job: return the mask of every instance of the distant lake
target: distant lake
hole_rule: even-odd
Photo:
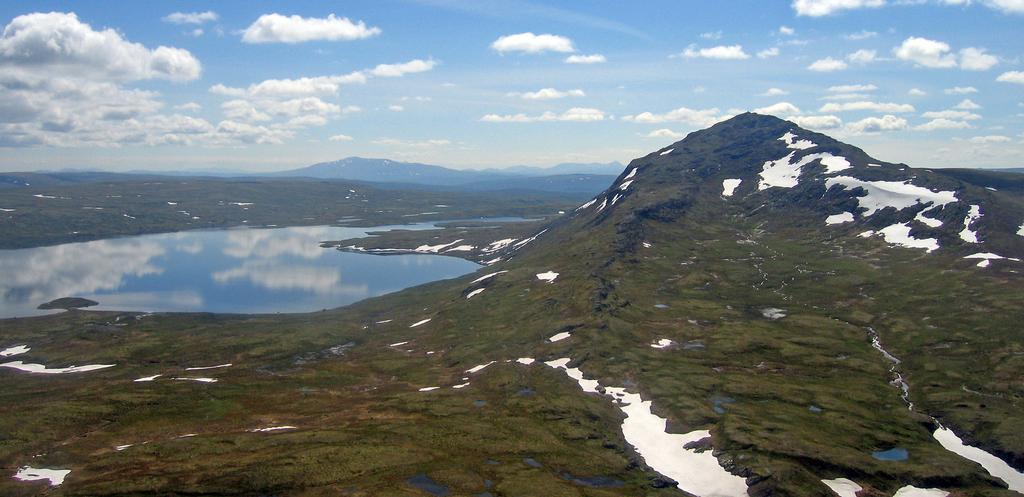
[[[320,242],[365,236],[368,232],[394,229],[417,230],[434,228],[436,222],[406,225],[357,228],[323,226],[280,228],[246,228],[179,232],[129,237],[17,250],[0,250],[0,318],[40,315],[55,312],[36,310],[37,305],[65,296],[84,297],[101,303],[88,309],[152,312],[194,312],[249,313],[306,312],[337,307],[428,282],[462,276],[481,267],[475,263],[450,256],[418,254],[384,256],[344,252],[319,246]]]

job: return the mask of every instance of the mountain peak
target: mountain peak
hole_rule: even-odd
[[[1024,257],[1024,237],[1016,232],[1022,220],[1005,214],[1015,212],[1016,201],[975,180],[969,181],[942,172],[879,161],[858,148],[773,116],[745,113],[690,134],[678,142],[631,161],[611,187],[577,209],[575,216],[594,223],[631,221],[639,217],[670,221],[689,215],[693,209],[710,209],[759,220],[767,227],[786,229],[797,223],[828,232],[828,236],[855,236],[880,239],[891,245],[930,252],[946,248],[961,256],[993,253],[995,257]]]

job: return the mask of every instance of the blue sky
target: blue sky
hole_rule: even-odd
[[[548,2],[432,0],[366,2],[12,2],[0,4],[0,19],[6,26],[0,41],[0,170],[24,170],[69,168],[278,170],[356,155],[474,168],[618,160],[624,162],[679,139],[684,134],[748,109],[775,114],[864,148],[879,159],[925,167],[1022,167],[1024,159],[1024,0],[804,0],[769,2]]]

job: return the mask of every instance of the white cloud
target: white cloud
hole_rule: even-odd
[[[652,131],[647,134],[646,137],[651,138],[661,138],[680,139],[686,136],[682,133],[678,132],[665,128],[661,128]]]
[[[405,110],[403,106],[399,105],[389,105],[388,108],[390,111],[397,112],[402,112]]]
[[[606,62],[606,57],[601,54],[591,54],[589,55],[571,55],[565,59],[564,63],[573,64],[594,64]]]
[[[376,27],[368,27],[362,20],[355,23],[345,17],[339,18],[332,14],[325,18],[307,18],[296,15],[286,16],[275,13],[261,16],[243,32],[242,41],[246,43],[287,43],[291,44],[319,40],[331,41],[354,40],[368,38],[380,34],[381,30]]]
[[[859,41],[875,37],[878,35],[878,32],[863,30],[858,32],[845,35],[844,38],[853,41]]]
[[[584,97],[585,93],[582,89],[577,89],[562,91],[552,88],[545,88],[532,92],[516,93],[518,92],[509,93],[508,96],[515,96],[527,100],[546,100],[559,99],[569,97]]]
[[[780,26],[778,32],[779,30],[780,35],[791,36],[795,34],[795,30],[793,28],[785,26]]]
[[[343,134],[338,134],[329,137],[328,140],[334,142],[343,142],[352,141],[353,137]]]
[[[758,95],[761,96],[779,96],[788,95],[789,93],[788,91],[778,88],[773,87]]]
[[[891,113],[901,113],[914,112],[915,110],[913,106],[909,104],[887,103],[882,103],[870,101],[854,101],[856,102],[827,103],[820,108],[818,112],[834,112],[857,111],[867,111]]]
[[[828,92],[837,93],[871,92],[875,91],[879,88],[873,84],[852,84],[848,85],[842,85],[832,86],[827,89]]]
[[[982,4],[990,8],[1001,11],[1005,13],[1012,13],[1019,14],[1024,13],[1024,3],[1020,0],[981,0]]]
[[[908,123],[906,119],[887,114],[882,117],[870,117],[854,122],[848,124],[847,128],[850,132],[859,134],[864,133],[876,133],[886,131],[903,130],[908,128]]]
[[[723,33],[720,29],[719,31],[710,32],[706,32],[699,34],[700,38],[710,40],[717,40],[722,39]]]
[[[981,106],[969,99],[964,99],[954,107],[955,109],[968,110],[973,110],[980,109]]]
[[[967,129],[972,127],[969,123],[962,121],[957,121],[941,118],[931,120],[927,123],[916,126],[914,129],[921,131],[951,130],[956,129]]]
[[[995,66],[999,63],[999,59],[992,55],[985,53],[984,49],[972,47],[968,47],[960,50],[960,67],[965,70],[978,71],[982,71],[987,70]]]
[[[913,96],[926,96],[927,94],[928,93],[918,88],[913,88],[908,91],[908,95]]]
[[[764,59],[774,57],[780,55],[780,50],[776,47],[771,47],[757,52],[757,58]]]
[[[405,140],[383,137],[371,141],[372,144],[377,145],[401,148],[408,148],[419,149],[441,147],[451,145],[452,141],[444,139],[410,140]]]
[[[931,111],[922,113],[922,117],[929,119],[943,119],[963,121],[980,120],[981,116],[977,114],[962,110],[945,110],[943,111]]]
[[[1001,82],[1013,83],[1018,84],[1024,84],[1024,72],[1020,71],[1010,71],[1003,73],[997,77],[996,81]]]
[[[218,20],[219,17],[217,13],[212,11],[207,11],[203,12],[191,12],[187,13],[179,12],[175,12],[164,17],[161,19],[165,22],[176,24],[203,24],[207,22],[212,22]]]
[[[791,116],[787,119],[804,128],[815,130],[823,130],[836,129],[841,127],[843,123],[841,119],[837,116],[831,115],[812,115],[810,116]]]
[[[945,94],[950,95],[963,95],[976,93],[979,91],[972,86],[962,87],[957,86],[957,87],[950,88],[943,90]]]
[[[140,44],[127,41],[113,29],[97,31],[87,24],[81,22],[74,13],[30,13],[16,17],[4,28],[0,44],[0,68],[34,74],[44,78],[56,76],[123,81],[132,81],[150,79],[165,79],[175,81],[190,81],[200,77],[201,64],[188,50],[163,46],[151,50]]]
[[[850,10],[864,8],[875,8],[885,5],[885,0],[793,0],[792,7],[799,16],[808,16],[815,17],[826,16],[844,10]]]
[[[202,106],[195,102],[187,102],[187,103],[176,105],[173,109],[189,112],[197,112],[201,110]]]
[[[977,144],[1005,143],[1012,141],[1012,138],[1002,135],[989,135],[985,136],[978,136],[972,137],[968,140],[970,143]]]
[[[741,45],[731,45],[727,46],[723,45],[705,48],[698,48],[694,45],[690,45],[679,55],[685,58],[703,58],[719,60],[744,60],[750,57],[743,49]]]
[[[819,72],[829,72],[843,70],[848,67],[847,63],[841,60],[830,58],[832,57],[825,57],[827,58],[817,60],[807,67],[808,70]]]
[[[593,108],[584,108],[576,107],[559,114],[551,112],[546,112],[537,116],[529,116],[525,114],[502,115],[494,114],[488,114],[480,118],[480,122],[501,123],[510,123],[551,122],[555,121],[572,122],[583,122],[604,121],[605,115],[601,110]]]
[[[537,35],[531,32],[525,32],[517,34],[501,36],[491,44],[491,48],[500,53],[511,52],[521,52],[534,54],[550,51],[566,53],[570,53],[576,51],[571,40],[563,36],[548,34]]]
[[[862,100],[866,100],[872,96],[865,93],[838,93],[836,94],[831,94],[820,97],[820,100],[831,101],[839,101]]]
[[[847,60],[853,63],[862,64],[866,64],[872,62],[876,59],[877,52],[874,50],[861,49],[851,53],[847,56]]]
[[[796,106],[788,102],[781,102],[768,106],[754,109],[753,113],[778,116],[789,116],[798,115],[802,112]]]
[[[956,56],[950,53],[950,46],[944,42],[918,37],[909,37],[903,41],[901,45],[893,49],[893,53],[899,59],[912,62],[920,66],[931,68],[951,68],[957,66]]]
[[[649,112],[644,112],[631,116],[624,116],[623,120],[640,123],[682,122],[696,126],[705,127],[715,123],[722,119],[719,108],[713,108],[697,110],[684,107],[681,107],[662,114],[656,114]]]
[[[432,70],[438,63],[432,59],[427,60],[415,59],[404,63],[394,64],[381,64],[368,71],[370,75],[378,77],[400,77],[406,74],[410,74],[424,72]]]
[[[272,118],[269,114],[259,111],[253,104],[248,101],[240,99],[235,99],[221,103],[221,110],[225,117],[231,120],[249,123],[270,121]]]

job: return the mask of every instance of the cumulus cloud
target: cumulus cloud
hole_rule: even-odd
[[[877,53],[875,50],[861,49],[847,55],[847,60],[852,63],[861,64],[866,64],[875,61]]]
[[[831,93],[845,93],[868,92],[876,91],[879,88],[873,84],[851,84],[847,85],[841,85],[831,86],[826,90]]]
[[[758,95],[761,96],[779,96],[788,95],[789,93],[788,91],[778,88],[773,87]]]
[[[722,39],[723,33],[720,29],[719,31],[701,33],[699,36],[703,39],[713,40],[717,40]]]
[[[424,72],[432,70],[438,63],[431,59],[429,60],[415,59],[404,63],[394,64],[381,64],[368,71],[370,75],[378,77],[400,77],[406,74],[411,74]]]
[[[922,117],[929,119],[942,119],[966,121],[977,120],[981,119],[981,116],[977,114],[962,110],[946,110],[942,111],[931,111],[922,113]]]
[[[837,129],[843,126],[843,121],[838,116],[830,115],[812,115],[808,116],[791,116],[787,118],[789,120],[804,128],[815,130],[826,130]]]
[[[1000,82],[1004,82],[1018,84],[1024,84],[1024,72],[1020,71],[1010,71],[1003,73],[997,77],[996,81]]]
[[[844,10],[848,10],[864,8],[877,8],[885,5],[885,0],[793,0],[792,7],[798,16],[803,16],[818,17],[830,15]]]
[[[776,47],[772,47],[770,48],[764,49],[757,52],[757,58],[764,59],[778,56],[780,54],[780,50]]]
[[[343,142],[352,141],[353,137],[343,134],[338,134],[329,137],[328,140],[334,142]]]
[[[370,141],[375,145],[386,146],[396,148],[423,149],[441,147],[451,145],[452,141],[445,139],[408,140],[383,137]]]
[[[807,69],[818,72],[832,72],[846,69],[848,66],[846,62],[830,57],[825,57],[827,58],[817,60],[808,66]]]
[[[402,112],[406,109],[403,106],[395,104],[388,106],[388,110],[392,111],[393,112]]]
[[[491,44],[491,48],[499,53],[514,52],[520,52],[534,54],[543,53],[549,51],[565,53],[571,53],[576,51],[572,41],[568,37],[550,34],[542,34],[538,35],[531,32],[525,32],[516,34],[501,36]]]
[[[647,134],[646,137],[651,138],[661,138],[680,139],[686,136],[682,133],[678,132],[665,128],[661,128],[652,131]]]
[[[894,55],[899,59],[911,62],[917,65],[930,68],[951,68],[957,66],[956,57],[950,51],[950,46],[944,42],[918,37],[909,37],[903,41],[900,46],[893,49]]]
[[[507,95],[514,96],[527,100],[546,100],[559,99],[569,97],[585,97],[585,92],[580,89],[574,89],[565,91],[561,91],[554,88],[544,88],[533,92],[528,92],[518,93],[514,92]]]
[[[869,133],[877,133],[887,131],[903,130],[908,128],[908,123],[906,119],[889,114],[879,117],[870,117],[854,122],[848,124],[847,128],[850,132],[858,134]]]
[[[985,144],[1000,143],[1004,143],[1012,141],[1012,138],[1002,135],[987,135],[985,136],[979,136],[971,137],[968,141],[974,144]]]
[[[848,34],[843,37],[848,40],[855,41],[859,41],[875,37],[879,34],[874,31],[863,30],[858,32]]]
[[[705,48],[699,48],[694,45],[689,45],[679,56],[686,58],[703,58],[721,60],[744,60],[750,57],[743,49],[741,45],[731,45],[727,46],[723,45]]]
[[[928,93],[918,88],[910,88],[912,89],[908,90],[908,95],[913,96],[926,96],[927,94]]]
[[[958,86],[953,88],[943,89],[944,93],[948,95],[963,95],[977,93],[978,91],[977,89],[971,86],[963,87]]]
[[[894,55],[901,60],[912,62],[917,66],[929,68],[959,68],[972,71],[985,71],[995,66],[1000,62],[997,57],[987,53],[985,49],[973,47],[967,47],[960,50],[958,54],[953,53],[949,44],[940,41],[917,37],[909,37],[903,41],[900,46],[893,49]]]
[[[778,32],[779,30],[780,35],[791,36],[795,34],[795,30],[793,28],[785,26],[780,26]]]
[[[351,72],[346,74],[288,79],[270,79],[250,85],[245,88],[230,87],[220,84],[215,84],[208,90],[212,93],[227,96],[257,98],[278,98],[335,95],[343,85],[366,83],[372,77],[400,77],[406,74],[418,73],[432,70],[438,63],[433,60],[415,59],[407,62],[395,64],[381,64],[369,69]]]
[[[985,53],[984,49],[970,47],[960,50],[960,67],[965,70],[978,71],[982,71],[987,70],[995,66],[999,63],[999,59],[992,55]]]
[[[41,78],[55,75],[105,80],[130,81],[149,79],[165,79],[175,81],[190,81],[200,77],[201,64],[188,50],[163,46],[152,49],[126,40],[114,29],[97,31],[87,24],[81,22],[74,13],[29,13],[16,17],[4,28],[0,44],[0,66],[7,70],[36,74]]]
[[[287,16],[275,13],[262,15],[243,31],[242,42],[255,44],[266,43],[286,43],[291,44],[312,41],[344,41],[362,39],[372,37],[382,33],[378,27],[369,27],[362,21],[354,22],[344,17],[339,18],[332,14],[325,18],[307,18],[296,15]]]
[[[189,143],[198,134],[214,130],[208,122],[188,116],[157,114],[164,105],[155,91],[125,88],[124,84],[136,81],[158,79],[180,82],[197,79],[201,72],[201,64],[189,51],[163,46],[152,48],[129,41],[113,29],[95,30],[72,13],[51,12],[29,14],[16,17],[5,27],[0,40],[0,146],[113,147],[135,144]]]
[[[190,12],[186,13],[180,12],[174,12],[162,18],[163,21],[174,24],[195,24],[197,25],[218,20],[219,17],[217,13],[212,11],[207,11],[203,12]]]
[[[969,99],[964,99],[954,107],[954,109],[967,110],[973,110],[980,109],[981,106]]]
[[[936,118],[924,124],[919,125],[914,128],[915,130],[924,131],[951,130],[973,128],[970,124],[964,121],[959,121],[942,118]]]
[[[649,112],[644,112],[630,116],[624,116],[623,120],[639,123],[650,123],[681,122],[695,126],[705,127],[715,123],[723,119],[718,108],[700,109],[700,110],[681,107],[662,114],[657,114]]]
[[[573,64],[594,64],[606,62],[606,57],[601,54],[591,54],[589,55],[571,55],[565,59],[564,63]]]
[[[588,108],[574,107],[560,114],[545,111],[542,115],[530,116],[522,113],[502,115],[496,114],[487,114],[480,118],[480,122],[499,123],[523,123],[560,121],[567,122],[584,122],[603,121],[606,117],[602,110],[592,108]]]
[[[778,116],[791,116],[798,115],[802,112],[798,107],[788,102],[781,102],[768,106],[754,109],[753,113]]]
[[[201,110],[202,106],[195,102],[188,102],[183,104],[177,105],[173,108],[176,110],[179,110],[187,112],[197,112]]]
[[[884,103],[869,101],[855,101],[853,102],[835,102],[827,103],[820,108],[819,112],[866,111],[892,113],[901,113],[914,112],[915,108],[911,104]]]

